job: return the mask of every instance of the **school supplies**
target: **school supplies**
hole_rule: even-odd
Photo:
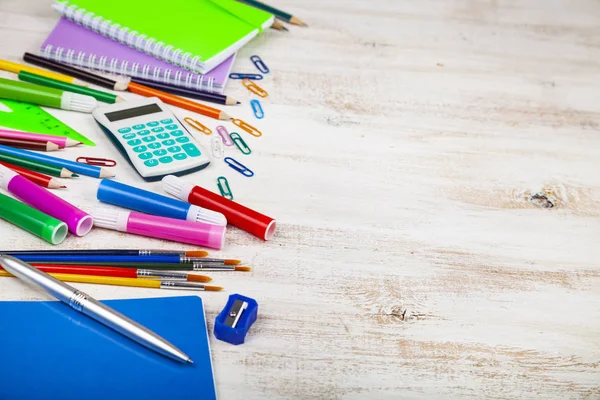
[[[93,0],[76,0],[66,3],[57,3],[53,7],[64,17],[112,39],[189,69],[203,73],[210,71],[257,35],[261,31],[274,23],[273,15],[268,13],[231,0],[199,0],[191,3],[187,0],[171,0],[167,6],[150,5],[142,0],[130,0],[126,2],[119,0],[105,0],[101,2]],[[173,21],[177,24],[177,30],[172,27]],[[156,23],[159,21],[167,21],[171,23]]]
[[[1,218],[43,239],[52,244],[60,244],[66,237],[68,229],[65,223],[43,213],[29,206],[11,198],[3,194],[0,194],[0,218]]]
[[[263,74],[269,73],[271,71],[270,70],[263,61],[258,55],[251,55],[250,59],[258,70]]]
[[[224,145],[227,146],[231,146],[234,144],[230,137],[228,132],[226,128],[223,126],[217,126],[216,128],[217,132],[221,138]]]
[[[230,73],[228,78],[235,79],[243,79],[258,80],[262,80],[263,76],[259,74],[243,73]]]
[[[278,18],[295,25],[303,26],[307,26],[306,24],[296,17],[290,14],[278,9],[256,0],[237,0],[249,5],[273,14]]]
[[[145,263],[180,264],[184,263],[181,256],[173,255],[142,255],[127,255],[103,254],[91,255],[79,253],[59,252],[48,252],[40,251],[38,252],[33,252],[29,254],[25,253],[21,254],[17,253],[12,253],[13,256],[27,262],[48,263],[90,263]],[[189,262],[196,262],[195,258]]]
[[[194,119],[190,117],[188,117],[184,118],[185,123],[186,122],[191,126],[197,130],[209,136],[212,132],[212,130],[201,123],[201,122]]]
[[[78,175],[72,173],[72,172],[65,168],[44,163],[7,154],[0,153],[0,164],[10,163],[10,164],[14,165],[34,171],[50,175],[52,176],[66,178],[77,177]]]
[[[247,78],[243,78],[245,79],[242,79],[242,83],[248,90],[257,95],[260,97],[265,98],[268,96],[268,92],[266,91],[258,85],[251,80]]]
[[[264,118],[264,113],[261,105],[259,101],[255,99],[252,99],[250,102],[252,109],[254,114],[257,119],[261,119]]]
[[[0,138],[7,138],[40,142],[42,143],[51,142],[56,144],[60,148],[71,147],[80,144],[80,142],[64,137],[26,132],[17,131],[5,129],[0,128]]]
[[[87,157],[78,157],[75,161],[79,163],[80,163],[97,166],[103,166],[112,167],[116,166],[116,161],[114,160],[107,159],[103,158]]]
[[[18,78],[23,81],[42,86],[90,96],[96,99],[96,100],[112,104],[116,102],[124,101],[124,99],[118,96],[105,92],[78,85],[68,83],[38,75],[23,71],[18,74]]]
[[[229,200],[233,200],[234,198],[230,188],[229,185],[227,178],[223,176],[219,176],[217,179],[217,185],[222,197],[229,199]]]
[[[7,167],[23,176],[32,182],[44,187],[51,189],[67,188],[58,181],[49,176],[30,170],[11,164],[0,161],[0,165]]]
[[[97,193],[97,199],[102,202],[111,204],[149,214],[163,217],[225,226],[227,221],[223,214],[162,195],[144,190],[118,182],[104,179],[100,183]]]
[[[87,83],[70,76],[57,73],[37,68],[0,59],[0,70],[2,70],[18,74],[22,71],[24,71],[36,74],[69,83],[78,84],[78,85],[87,86]]]
[[[256,128],[244,121],[239,119],[233,118],[231,121],[233,124],[239,127],[245,131],[256,137],[258,137],[262,136],[262,132],[260,131]]]
[[[271,239],[275,232],[276,226],[276,221],[272,218],[257,212],[242,205],[203,188],[187,182],[180,178],[171,175],[163,178],[162,182],[164,190],[175,197],[193,204],[214,210],[223,213],[230,224],[235,226],[265,240]]]
[[[230,135],[231,139],[242,154],[247,155],[251,154],[251,150],[240,135],[236,132],[231,132]]]
[[[216,67],[204,75],[195,73],[133,48],[95,32],[65,18],[61,18],[47,38],[41,46],[41,55],[46,58],[68,64],[115,74],[129,76],[195,90],[206,90],[212,92],[222,92],[235,58],[235,54],[226,59]]]
[[[0,144],[3,145],[19,148],[31,150],[46,151],[54,151],[59,150],[59,146],[54,143],[50,142],[45,142],[33,141],[18,139],[8,138],[4,138],[0,136]]]
[[[142,249],[138,250],[118,249],[98,249],[92,250],[70,249],[68,250],[16,250],[4,251],[0,250],[0,253],[11,255],[32,255],[43,254],[66,255],[133,255],[137,256],[162,255],[168,255],[184,257],[206,257],[209,253],[202,250],[182,251],[160,250],[148,250]]]
[[[88,113],[92,111],[97,105],[97,101],[93,97],[27,83],[3,78],[0,78],[0,98],[16,101],[20,101],[43,106]]]
[[[156,216],[112,208],[113,209],[100,209],[92,213],[97,227],[120,231],[138,235],[163,239],[173,241],[218,249],[222,248],[225,238],[226,227],[221,225],[216,225],[200,222],[195,222],[171,218]]]
[[[2,320],[0,338],[5,345],[2,353],[0,399],[39,400],[76,399],[83,397],[87,400],[128,399],[161,400],[188,400],[192,399],[217,400],[207,328],[202,299],[195,295],[171,297],[101,301],[106,305],[123,314],[180,347],[194,360],[194,364],[179,364],[144,348],[114,330],[56,301],[0,301],[0,313]]]
[[[257,318],[258,304],[254,299],[238,294],[231,294],[225,306],[216,318],[214,328],[215,337],[220,340],[236,345],[243,344],[248,331]]]
[[[124,315],[99,302],[90,296],[27,264],[10,256],[0,255],[0,265],[8,273],[34,286],[47,292],[72,308],[109,327],[146,347],[174,360],[185,363],[193,363],[189,356],[161,337],[143,326],[135,322]]]
[[[251,177],[254,176],[254,172],[244,165],[231,157],[224,157],[224,162],[230,167],[236,171],[247,177]]]
[[[233,98],[233,97],[201,90],[194,89],[175,86],[159,82],[155,82],[151,80],[138,78],[132,78],[131,81],[136,83],[174,95],[187,97],[209,102],[226,105],[234,105],[241,103]]]
[[[100,167],[79,163],[51,156],[20,149],[15,149],[6,146],[0,145],[0,154],[15,156],[20,158],[66,168],[79,174],[98,178],[113,177],[114,174]]]
[[[66,201],[47,190],[36,185],[17,173],[4,166],[0,166],[0,187],[8,191],[21,200],[40,211],[66,223],[70,231],[78,236],[84,236],[91,230],[93,223],[92,217]]]
[[[215,136],[214,135],[211,139],[211,148],[213,157],[218,158],[222,158],[224,155],[224,146],[222,141],[219,137]]]
[[[33,266],[63,265],[108,266],[124,268],[139,268],[169,271],[234,271],[247,272],[251,271],[251,267],[247,266],[227,264],[223,263],[215,263],[211,262],[207,263],[202,263],[198,262],[181,264],[179,263],[157,263],[135,262],[130,263],[124,262],[100,262],[78,261],[66,262],[68,261],[48,261],[42,262],[28,261]]]
[[[152,98],[116,104],[95,110],[93,116],[102,129],[142,178],[148,181],[158,180],[168,174],[187,174],[205,168],[210,162],[209,158],[202,153],[193,137],[177,118],[159,99]]]

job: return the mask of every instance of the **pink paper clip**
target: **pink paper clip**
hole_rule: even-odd
[[[99,166],[113,167],[116,166],[116,161],[114,160],[102,158],[86,157],[77,157],[76,162],[82,163],[90,165]]]
[[[223,126],[217,126],[216,129],[218,133],[222,139],[224,145],[229,146],[235,145],[234,144],[228,133],[227,129]]]

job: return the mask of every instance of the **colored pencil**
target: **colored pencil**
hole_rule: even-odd
[[[23,255],[89,255],[122,256],[173,256],[196,257],[204,257],[208,255],[208,252],[199,250],[185,251],[156,250],[134,249],[107,249],[95,250],[91,249],[79,250],[62,250],[29,250],[7,251],[0,251],[0,253],[14,256]]]
[[[5,166],[9,168],[23,176],[29,180],[43,187],[51,189],[66,188],[66,186],[62,185],[59,181],[49,176],[33,171],[14,165],[8,163],[0,162],[0,164]]]
[[[25,52],[23,58],[26,62],[46,68],[55,71],[72,76],[84,81],[106,88],[113,90],[118,90],[122,91],[127,89],[127,84],[130,79],[114,80],[80,69],[33,54]]]
[[[61,148],[69,147],[81,144],[81,142],[65,137],[50,135],[16,131],[12,130],[4,129],[0,128],[0,138],[6,138],[26,140],[42,142],[47,142],[49,141],[56,144]]]
[[[46,151],[55,151],[59,149],[59,146],[52,142],[44,142],[25,140],[20,139],[4,138],[0,137],[0,144],[12,147],[31,150]]]
[[[45,261],[41,262],[33,261],[26,261],[34,266],[63,265],[74,265],[101,266],[127,268],[137,268],[170,271],[239,271],[246,272],[251,271],[251,267],[239,265],[230,265],[211,263],[206,264],[198,263],[189,263],[185,264],[175,263],[153,263],[137,262],[133,263],[121,262],[96,262],[74,261],[69,262],[65,261]]]
[[[99,178],[111,177],[115,175],[103,168],[97,166],[85,164],[46,155],[25,150],[11,148],[6,146],[0,145],[0,154],[5,155],[10,155],[33,161],[40,162],[52,165],[66,168],[78,174]]]
[[[150,288],[163,289],[182,289],[206,291],[219,291],[223,289],[222,287],[205,285],[200,283],[174,280],[157,280],[147,279],[127,278],[108,276],[82,275],[73,274],[51,273],[49,275],[61,281],[70,282],[97,284]],[[1,270],[0,277],[13,277],[7,271]]]
[[[278,9],[256,0],[238,0],[238,1],[270,13],[275,15],[278,18],[290,23],[301,26],[307,26],[306,24],[296,17],[290,14]]]
[[[20,157],[15,156],[8,154],[0,153],[0,162],[5,162],[25,168],[34,171],[57,177],[67,178],[76,177],[78,176],[67,169],[62,167],[57,166]]]
[[[87,86],[87,83],[71,76],[66,75],[52,72],[37,68],[5,60],[0,59],[0,70],[2,70],[18,74],[19,72],[24,71],[44,76],[61,81],[80,85]]]
[[[211,92],[180,87],[160,82],[156,82],[145,79],[132,77],[131,81],[138,84],[144,85],[148,87],[166,92],[175,95],[193,98],[200,100],[226,105],[235,105],[240,103],[236,100],[233,97]]]

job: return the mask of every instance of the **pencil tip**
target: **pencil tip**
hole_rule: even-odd
[[[188,358],[187,361],[187,363],[192,364],[194,364],[194,361],[192,359]]]
[[[73,174],[72,172],[71,177],[79,177],[79,175],[74,173]]]
[[[240,100],[239,102],[238,100],[236,104],[241,104]]]
[[[60,188],[68,188],[64,185],[61,185]]]

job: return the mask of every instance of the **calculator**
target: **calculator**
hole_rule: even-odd
[[[181,176],[205,168],[210,162],[208,156],[201,151],[199,145],[184,126],[159,98],[145,98],[138,100],[115,103],[105,107],[97,108],[93,111],[93,117],[113,143],[145,181],[156,181],[167,175],[174,175]]]

